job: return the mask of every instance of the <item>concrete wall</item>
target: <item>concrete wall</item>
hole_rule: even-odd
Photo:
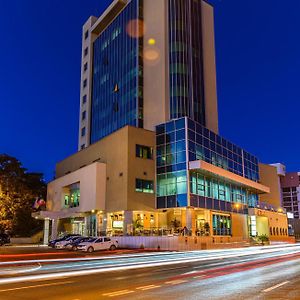
[[[155,133],[150,131],[129,126],[127,126],[91,145],[87,148],[67,158],[63,161],[57,164],[56,169],[56,174],[58,178],[64,175],[77,170],[81,167],[89,165],[96,161],[102,162],[106,164],[106,201],[105,210],[110,212],[126,210],[142,210],[155,208],[155,194],[151,194],[139,193],[135,191],[135,179],[138,178],[142,179],[155,180],[155,160],[136,158],[136,144],[154,147],[155,143]]]
[[[231,214],[232,224],[232,236],[235,237],[241,237],[245,239],[247,239],[249,235],[248,232],[247,215],[237,214],[233,213]]]
[[[155,209],[155,190],[153,194],[141,193],[135,191],[136,179],[152,180],[154,183],[154,190],[155,188],[155,136],[154,132],[138,129],[134,127],[128,127],[128,173],[127,198],[128,196],[127,210],[151,210]],[[142,145],[150,147],[153,149],[153,159],[149,159],[139,158],[136,157],[136,145]]]
[[[265,164],[259,164],[260,183],[270,188],[270,193],[268,194],[263,194],[259,195],[259,198],[260,202],[265,202],[269,204],[274,206],[274,208],[279,209],[282,205],[282,198],[281,189],[280,178],[277,172],[277,168],[274,166],[269,165]]]
[[[290,242],[292,239],[288,235],[284,234],[280,234],[280,230],[281,228],[281,232],[287,232],[288,230],[288,220],[286,214],[273,211],[264,210],[255,208],[251,208],[250,210],[249,208],[249,215],[256,216],[257,216],[257,227],[258,233],[259,235],[264,234],[266,230],[264,228],[267,221],[268,231],[267,233],[271,242],[273,241],[277,241]],[[279,234],[273,234],[273,230],[275,227],[275,231],[276,233],[278,227]],[[272,234],[269,233],[272,228]],[[263,222],[260,225],[259,222]],[[261,232],[258,231],[261,230]]]
[[[286,173],[286,175],[285,176],[281,178],[281,182],[282,188],[289,187],[296,187],[300,186],[300,180],[299,173],[295,172],[289,172],[291,173]]]
[[[92,78],[93,78],[92,74],[93,68],[92,69],[93,57],[93,43],[96,38],[96,35],[92,33],[90,29],[94,25],[97,20],[96,17],[91,16],[84,25],[82,29],[82,49],[81,70],[80,93],[80,106],[78,141],[78,149],[79,151],[84,144],[86,148],[90,143],[90,130],[91,114],[91,110]],[[81,130],[84,126],[86,128],[86,132],[85,136],[81,136]],[[85,120],[82,120],[82,112],[86,110],[86,116]],[[81,102],[84,95],[86,95],[87,99],[86,103]],[[83,83],[86,78],[87,82],[87,86],[83,88]],[[87,62],[88,66],[86,71],[84,70],[84,66]],[[86,48],[88,49],[87,55],[83,54]],[[88,32],[88,36],[89,37],[85,38],[85,32]]]
[[[93,210],[105,210],[106,184],[106,165],[102,163],[94,163],[90,165],[85,167],[84,167],[69,174],[59,178],[53,181],[48,184],[47,197],[47,210],[57,212],[62,210],[64,205],[64,196],[63,191],[64,187],[68,186],[75,183],[79,182],[80,186],[80,198],[79,207],[63,209],[72,212],[87,212]]]
[[[144,3],[144,21],[145,25],[144,44],[144,129],[154,130],[156,125],[166,122],[169,118],[169,74],[168,25],[168,0],[146,0]],[[154,45],[149,45],[149,38],[155,41]],[[152,55],[154,58],[156,54],[156,59],[151,59]]]
[[[205,1],[202,1],[202,24],[203,32],[202,30],[203,44],[203,56],[204,78],[205,105],[206,115],[206,127],[216,133],[220,132],[219,131],[218,124],[218,114],[217,91],[216,72],[215,51],[214,14],[213,7]]]

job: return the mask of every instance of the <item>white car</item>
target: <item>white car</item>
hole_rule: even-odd
[[[115,250],[118,246],[118,242],[116,241],[112,241],[111,238],[107,237],[95,237],[97,238],[92,238],[86,242],[80,243],[77,247],[77,249],[83,251],[91,253],[95,251],[102,250]]]
[[[68,237],[67,239],[60,241],[55,244],[55,248],[58,249],[65,249],[68,244],[73,241],[79,238],[81,236],[70,236],[72,237]]]

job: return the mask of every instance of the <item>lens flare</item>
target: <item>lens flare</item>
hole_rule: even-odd
[[[149,47],[144,49],[144,61],[149,64],[152,65],[157,63],[160,59],[160,51],[155,47]]]
[[[154,46],[156,44],[156,40],[154,38],[150,38],[148,41],[148,43],[150,46]]]
[[[143,21],[139,19],[133,19],[135,20],[131,20],[127,23],[126,30],[127,33],[130,37],[135,38],[140,38],[144,36],[145,30],[145,26]]]

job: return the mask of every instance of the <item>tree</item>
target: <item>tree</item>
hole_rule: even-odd
[[[37,196],[38,197],[46,197],[46,185],[43,179],[43,175],[39,173],[30,173],[24,168],[19,160],[14,157],[4,154],[0,154],[0,232],[8,230],[12,235],[29,236],[36,232],[42,228],[42,224],[40,221],[36,220],[31,217],[32,207]]]

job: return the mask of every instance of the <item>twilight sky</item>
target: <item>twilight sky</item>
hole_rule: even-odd
[[[18,157],[30,171],[43,172],[47,180],[52,179],[56,162],[77,151],[81,48],[81,28],[87,18],[91,15],[99,16],[111,1],[107,0],[0,0],[0,35],[1,39],[0,56],[1,60],[0,75],[0,98],[1,106],[0,129],[0,153],[6,153]],[[300,43],[299,39],[300,25],[300,0],[268,0],[210,0],[215,8],[216,51],[220,130],[222,135],[256,155],[264,163],[281,162],[286,164],[289,171],[300,171],[300,154],[299,123],[298,119],[300,108]]]

